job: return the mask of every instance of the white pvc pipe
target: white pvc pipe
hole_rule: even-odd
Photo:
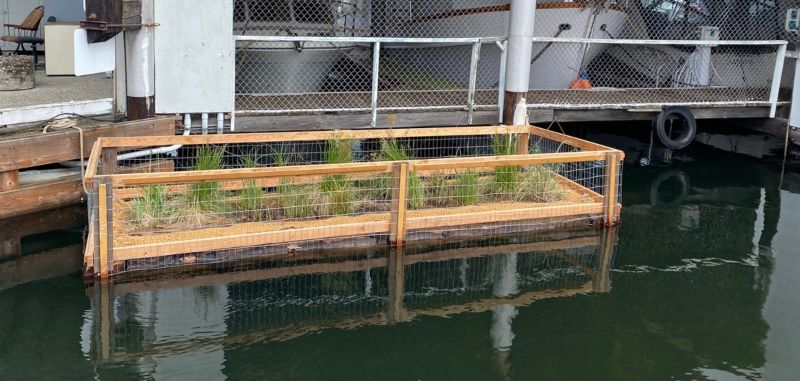
[[[510,15],[506,60],[506,79],[505,83],[506,91],[518,93],[526,93],[529,89],[529,80],[531,72],[532,40],[534,36],[534,24],[536,4],[536,0],[511,0]]]
[[[789,123],[791,127],[800,127],[800,59],[796,59],[792,92],[792,98],[790,112]]]
[[[224,124],[224,113],[217,113],[217,133],[219,134],[223,134]]]
[[[379,75],[380,53],[381,43],[376,41],[373,45],[372,70],[371,99],[371,126],[376,128],[377,122],[378,97]]]
[[[209,118],[208,113],[202,113],[201,116],[201,133],[204,135],[208,134],[208,120]]]
[[[117,161],[127,160],[147,156],[161,154],[168,154],[175,155],[178,149],[182,148],[183,144],[178,144],[169,146],[150,149],[132,152],[121,154],[117,156]],[[189,136],[191,131],[191,118],[189,114],[186,114],[184,120],[184,129],[183,136]]]

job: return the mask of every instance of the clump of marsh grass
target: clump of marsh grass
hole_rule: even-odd
[[[462,205],[475,204],[479,202],[480,192],[479,174],[473,171],[467,171],[465,172],[457,173],[454,178],[453,197],[456,203]]]
[[[542,202],[553,202],[563,200],[565,196],[564,192],[559,186],[558,178],[555,167],[546,165],[538,165],[527,169],[521,173],[521,185],[515,197],[517,201]]]
[[[264,189],[259,185],[255,179],[244,180],[244,185],[237,203],[237,209],[245,219],[253,221],[262,221],[265,215],[263,210],[265,194]],[[242,166],[245,168],[254,168],[258,167],[258,157],[253,151],[242,158]]]
[[[427,195],[427,202],[433,206],[442,207],[448,205],[452,197],[452,188],[445,173],[437,172],[427,178],[427,184],[425,188]]]
[[[507,198],[514,197],[520,185],[519,176],[521,169],[519,166],[499,166],[494,169],[490,186],[490,191],[495,197],[502,198]],[[492,139],[492,149],[493,155],[498,156],[511,155],[516,153],[516,137],[512,135],[494,135]]]
[[[189,205],[195,210],[200,211],[210,211],[217,212],[225,210],[225,205],[223,199],[223,194],[219,182],[215,181],[203,181],[190,184],[187,196]],[[196,153],[194,169],[199,171],[208,170],[216,170],[224,168],[222,160],[224,153],[224,148],[220,147],[212,147],[207,145],[199,148]]]
[[[291,178],[281,178],[276,189],[277,196],[271,195],[268,201],[274,201],[271,205],[282,210],[284,218],[299,219],[314,217],[316,213],[311,197],[313,190],[310,186],[304,185],[294,185]],[[288,146],[282,144],[276,148],[273,147],[271,157],[274,165],[280,167],[286,166],[292,164],[292,156]]]
[[[169,223],[173,216],[175,211],[169,203],[167,186],[163,185],[154,185],[142,188],[142,197],[132,200],[131,210],[135,225],[144,227],[157,228]]]
[[[345,140],[335,137],[327,141],[323,158],[324,164],[341,164],[353,162],[353,151],[349,140]]]
[[[408,176],[408,207],[412,209],[422,208],[425,203],[425,185],[421,178],[415,171],[411,171]],[[383,161],[406,161],[412,159],[413,155],[394,138],[381,141],[382,150],[379,159]],[[382,175],[383,189],[387,189],[391,198],[392,178],[388,175]]]
[[[319,185],[322,193],[325,199],[325,208],[327,213],[337,215],[348,214],[352,212],[354,208],[355,200],[354,190],[350,180],[346,175],[337,174],[333,175],[324,176]],[[324,153],[323,158],[325,164],[341,164],[353,162],[353,151],[349,140],[342,140],[337,137],[326,142],[326,149]]]
[[[281,207],[283,211],[284,217],[295,219],[307,218],[315,216],[316,212],[312,202],[310,187],[306,186],[290,184],[291,182],[284,179],[279,184],[277,188],[278,198]]]

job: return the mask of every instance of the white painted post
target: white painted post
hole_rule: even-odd
[[[379,75],[380,53],[380,41],[376,41],[373,46],[372,78],[371,97],[371,126],[376,128],[377,122],[377,105],[378,95]]]
[[[507,41],[503,41],[502,43],[497,43],[499,49],[501,49],[500,65],[498,79],[498,123],[503,123],[503,116],[505,93],[505,79],[506,69],[507,47]]]
[[[477,77],[478,65],[480,58],[480,53],[481,45],[480,41],[476,41],[472,46],[468,91],[468,97],[467,101],[468,105],[467,125],[472,125],[475,99],[475,95],[477,83]]]
[[[774,118],[776,115],[777,104],[784,62],[786,54],[787,47],[786,43],[781,45],[779,45],[774,68],[769,101],[771,105],[770,112],[770,118]]]
[[[534,38],[534,27],[536,0],[512,0],[510,8],[510,19],[507,45],[506,64],[504,114],[504,121],[507,125],[513,121],[514,110],[520,99],[525,97],[529,89],[533,36]]]
[[[796,128],[800,127],[800,52],[795,53],[795,68],[792,92],[792,97],[789,121],[789,125]]]

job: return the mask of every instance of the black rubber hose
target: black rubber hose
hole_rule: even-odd
[[[697,126],[696,121],[690,109],[681,105],[676,107],[666,107],[653,121],[652,126],[660,142],[666,147],[675,150],[680,150],[686,148],[695,138],[697,130]],[[672,138],[667,130],[667,121],[671,119],[676,119],[678,118],[682,119],[684,123],[683,129],[678,137]]]

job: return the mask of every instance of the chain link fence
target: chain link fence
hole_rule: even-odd
[[[233,31],[236,36],[236,107],[239,115],[271,115],[293,113],[372,113],[374,126],[377,114],[432,110],[465,112],[464,123],[470,123],[475,110],[496,110],[501,105],[504,77],[504,37],[507,33],[510,4],[501,0],[461,2],[450,0],[286,0],[280,1],[236,0]],[[529,101],[529,105],[544,108],[648,107],[678,104],[760,105],[777,102],[775,70],[783,58],[782,45],[797,37],[784,31],[782,26],[787,10],[799,2],[667,0],[641,0],[609,2],[537,2]],[[593,91],[585,91],[582,74],[591,82]]]

